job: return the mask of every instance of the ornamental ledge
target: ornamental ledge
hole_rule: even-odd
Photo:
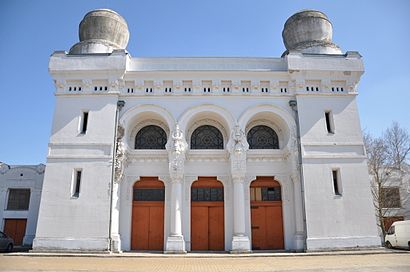
[[[227,150],[189,150],[187,153],[187,160],[190,161],[206,161],[210,162],[227,161],[229,158],[229,154]]]

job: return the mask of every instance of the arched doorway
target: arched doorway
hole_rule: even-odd
[[[252,182],[250,186],[251,225],[252,233],[252,250],[267,250],[284,249],[283,224],[281,192],[281,185],[272,177],[257,177],[257,179]]]
[[[191,189],[191,250],[212,251],[224,251],[224,195],[223,184],[214,177],[199,177],[198,180],[193,183]]]
[[[135,183],[133,187],[133,198],[132,219],[131,242],[131,250],[163,250],[164,244],[164,208],[165,188],[163,183],[156,177],[141,177],[140,180]]]

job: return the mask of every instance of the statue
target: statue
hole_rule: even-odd
[[[169,154],[169,169],[172,180],[183,180],[184,168],[185,156],[188,145],[185,140],[183,133],[177,123],[175,129],[171,135],[171,140],[167,147]]]
[[[245,134],[237,124],[231,132],[231,137],[230,141],[228,145],[228,149],[230,153],[231,169],[231,173],[234,178],[244,178],[246,171],[246,153],[249,148]]]

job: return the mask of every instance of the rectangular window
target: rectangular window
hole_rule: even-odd
[[[334,191],[335,195],[342,195],[341,186],[340,176],[340,172],[337,168],[336,170],[332,170],[332,175]]]
[[[9,192],[7,207],[7,210],[28,210],[29,208],[30,194],[30,189],[10,189]]]
[[[81,122],[81,134],[85,134],[87,130],[88,120],[88,112],[83,112]]]
[[[382,189],[381,194],[380,198],[381,197],[380,201],[382,208],[401,208],[400,193],[400,191],[398,187],[387,187],[383,188]]]
[[[72,197],[79,197],[81,182],[82,170],[75,170],[74,173],[73,182]]]
[[[334,134],[334,127],[333,116],[331,111],[326,111],[325,114],[326,128],[328,133]]]

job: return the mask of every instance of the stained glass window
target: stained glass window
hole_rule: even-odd
[[[220,131],[216,128],[212,126],[208,125],[204,125],[199,127],[195,129],[191,136],[191,149],[223,149],[223,137]]]
[[[135,149],[165,149],[165,147],[167,140],[167,136],[165,132],[161,127],[154,125],[149,125],[144,127],[137,133],[135,141]]]
[[[249,144],[249,148],[252,149],[279,149],[279,142],[278,137],[275,131],[271,128],[267,126],[261,125],[253,127],[248,133],[247,136],[247,140]]]

